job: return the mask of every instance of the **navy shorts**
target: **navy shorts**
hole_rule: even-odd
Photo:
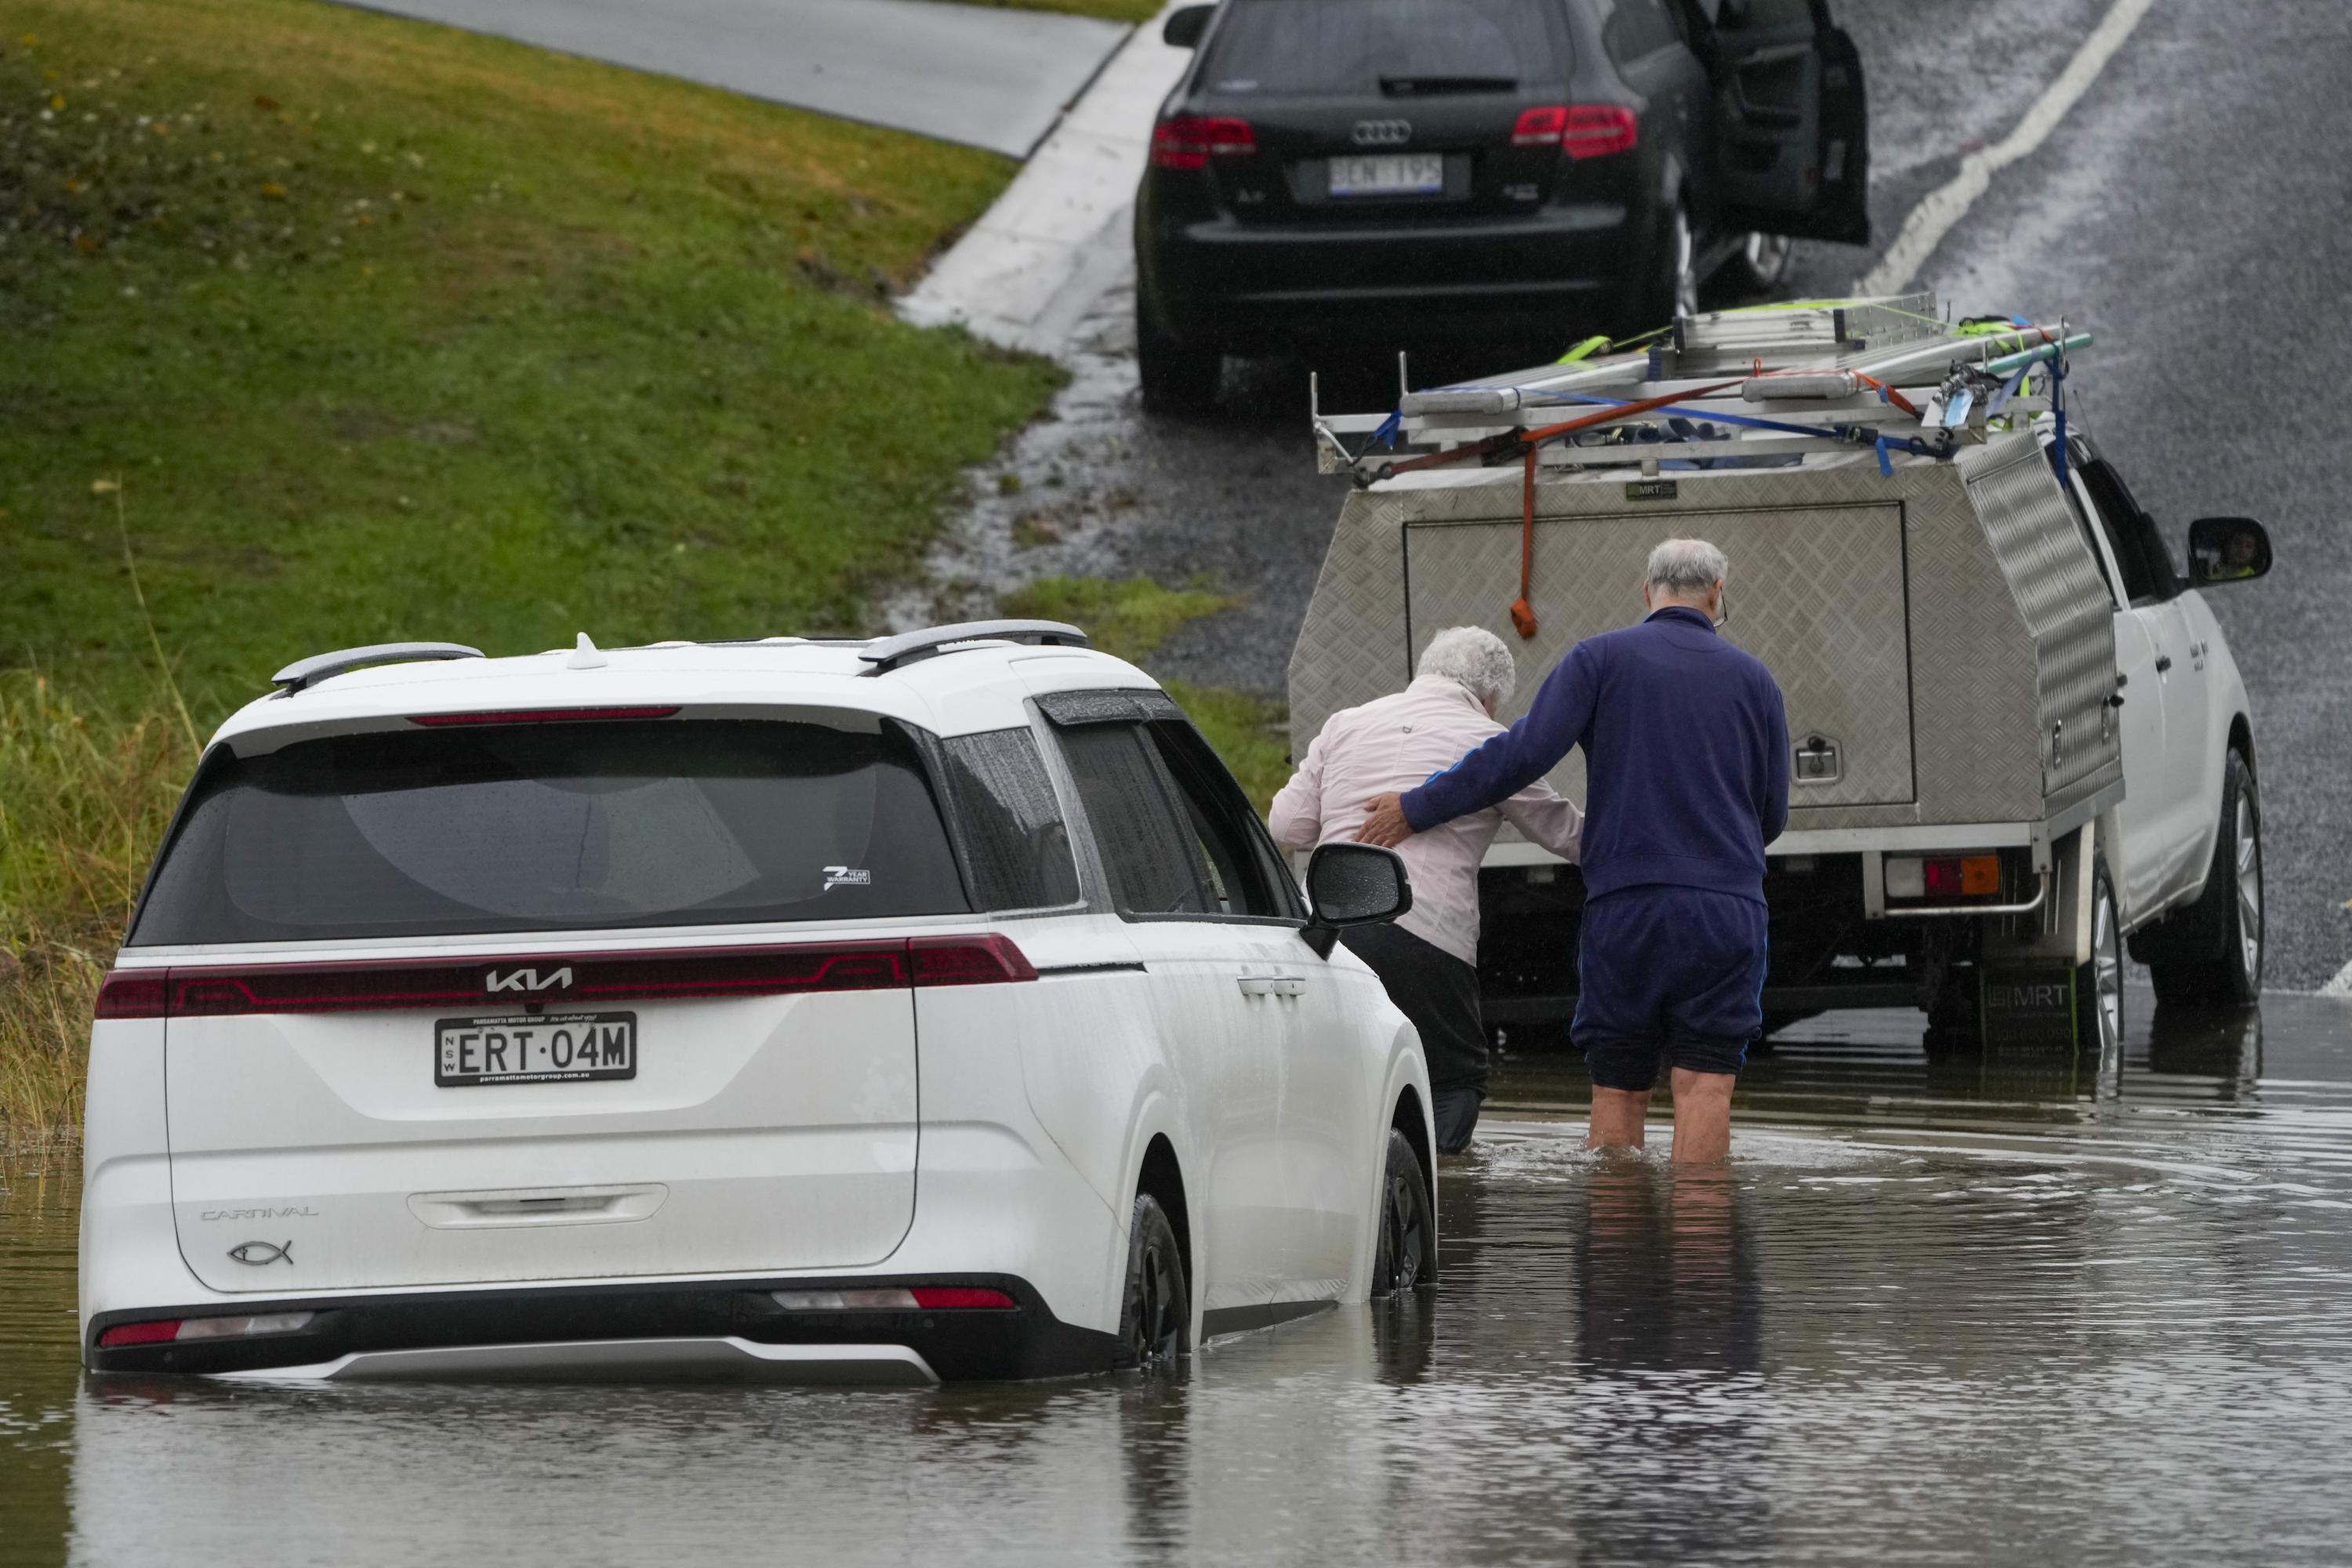
[[[1580,997],[1570,1033],[1599,1087],[1643,1091],[1654,1086],[1662,1058],[1675,1068],[1737,1075],[1761,1026],[1760,995],[1768,963],[1768,911],[1761,902],[1730,894],[1677,886],[1649,885],[1618,890],[1587,903],[1583,913],[1579,966]]]

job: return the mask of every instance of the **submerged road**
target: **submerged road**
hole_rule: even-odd
[[[1967,311],[2067,312],[2099,333],[2102,346],[2077,361],[2076,405],[2178,548],[2192,516],[2252,513],[2271,525],[2280,566],[2267,582],[2210,594],[2253,694],[2269,852],[2272,987],[2311,992],[2330,983],[2352,956],[2352,629],[2346,625],[2352,562],[2342,510],[2348,419],[2327,372],[2352,354],[2352,258],[2342,243],[2352,205],[2352,127],[2337,100],[2352,71],[2352,11],[2292,0],[2158,5],[2147,13],[2037,152],[2002,170],[1926,261],[1916,280]],[[968,609],[1001,583],[1047,573],[1147,574],[1168,584],[1204,578],[1246,596],[1239,608],[1184,627],[1150,662],[1168,673],[1282,697],[1288,654],[1340,501],[1340,481],[1315,475],[1306,427],[1306,367],[1290,363],[1229,363],[1223,407],[1203,421],[1144,418],[1135,398],[1129,290],[1105,297],[1087,323],[1058,417],[1026,433],[1003,468],[1021,487],[1000,494],[996,469],[938,563],[940,610]],[[1857,36],[1873,90],[1874,221],[1882,250],[1920,199],[1953,177],[1964,153],[2006,137],[2110,9],[2104,0],[1833,0],[1833,14]],[[1794,297],[1847,292],[1879,253],[1806,244],[1786,289]],[[1350,411],[1391,405],[1393,384],[1358,374],[1335,400]]]
[[[1507,1065],[1475,1152],[1441,1167],[1444,1279],[1434,1292],[1215,1342],[1172,1382],[1108,1378],[923,1391],[385,1385],[281,1386],[77,1375],[71,1317],[75,1170],[69,1156],[0,1160],[0,1514],[8,1561],[205,1565],[719,1563],[1037,1564],[1958,1563],[2303,1564],[2343,1561],[2352,1458],[2352,1003],[2292,997],[2218,1027],[2165,1019],[2137,994],[2126,1060],[2101,1075],[2063,1058],[1929,1067],[1912,1015],[1804,1025],[1745,1078],[1731,1169],[1679,1179],[1654,1161],[1598,1161],[1577,1146],[1582,1073],[1557,1055]]]

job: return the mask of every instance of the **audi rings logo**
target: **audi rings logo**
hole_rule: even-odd
[[[1351,141],[1359,146],[1401,146],[1410,141],[1413,128],[1409,121],[1401,119],[1359,121],[1351,129]]]

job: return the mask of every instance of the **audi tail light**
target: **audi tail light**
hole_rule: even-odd
[[[348,964],[312,963],[116,971],[101,987],[96,1016],[104,1019],[417,1010],[535,1003],[565,1006],[625,1001],[788,994],[1032,981],[1039,975],[1016,944],[1001,933],[983,933],[768,947],[389,961]]]
[[[1539,106],[1522,110],[1514,127],[1511,139],[1512,145],[1525,147],[1559,144],[1570,111],[1565,106]]]
[[[1629,152],[1638,145],[1639,123],[1636,114],[1626,107],[1612,105],[1574,105],[1563,110],[1558,141],[1567,157],[1579,160]]]
[[[1247,121],[1237,117],[1178,115],[1160,120],[1153,131],[1150,158],[1154,166],[1175,170],[1197,170],[1205,167],[1210,158],[1252,155],[1256,151],[1254,132]]]

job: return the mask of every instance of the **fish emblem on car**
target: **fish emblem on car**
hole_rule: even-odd
[[[292,1243],[289,1239],[283,1244],[273,1244],[263,1241],[248,1241],[228,1249],[227,1255],[231,1259],[248,1266],[265,1266],[281,1260],[291,1266],[290,1247]]]

